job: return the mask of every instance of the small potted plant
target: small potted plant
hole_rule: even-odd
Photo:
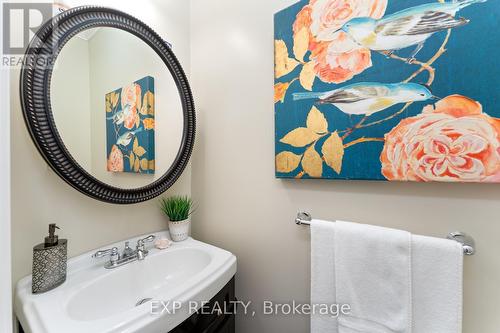
[[[194,212],[192,199],[187,196],[172,196],[172,197],[160,199],[160,207],[163,212],[169,219],[169,230],[172,240],[177,242],[182,241],[187,239],[189,235],[190,223],[190,215]]]

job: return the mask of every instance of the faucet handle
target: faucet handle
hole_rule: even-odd
[[[100,250],[93,254],[92,257],[95,258],[100,258],[104,257],[108,255],[110,256],[110,262],[115,263],[120,259],[120,257],[117,246],[112,248],[104,250]]]
[[[143,241],[145,243],[149,242],[153,242],[156,238],[156,236],[155,235],[151,235],[147,237],[142,239],[141,241]]]
[[[149,236],[144,238],[137,241],[137,249],[140,250],[144,250],[144,243],[146,243],[153,242],[156,238],[156,236],[155,235],[151,235]]]
[[[137,242],[136,251],[138,260],[144,260],[144,258],[148,255],[148,251],[145,248],[144,242],[153,242],[157,236],[151,235],[147,237],[146,238],[140,239]]]

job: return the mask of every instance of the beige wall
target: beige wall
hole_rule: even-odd
[[[11,227],[10,218],[11,220],[10,207],[11,200],[10,191],[10,124],[10,113],[4,111],[10,109],[10,97],[9,70],[4,69],[0,69],[0,108],[5,112],[0,112],[0,152],[0,232],[0,296],[0,328],[0,332],[11,332],[12,328],[11,277]],[[3,25],[0,24],[0,45],[4,44],[3,35]],[[3,17],[3,6],[0,6],[0,17]]]
[[[468,231],[477,241],[477,255],[465,259],[465,333],[496,333],[500,324],[500,265],[497,257],[500,252],[498,213],[500,205],[500,185],[448,184],[416,184],[343,181],[279,180],[274,178],[273,41],[273,14],[296,1],[289,0],[268,0],[246,1],[222,0],[192,0],[191,22],[192,80],[199,117],[199,134],[193,164],[193,193],[197,202],[201,205],[193,221],[194,236],[232,251],[238,258],[237,297],[244,300],[307,301],[309,297],[310,242],[309,231],[304,227],[295,226],[293,221],[298,209],[308,210],[314,217],[326,219],[341,219],[403,229],[416,233],[439,237],[456,230]],[[240,317],[237,323],[238,333],[308,332],[308,317],[272,317],[257,314],[254,318]]]
[[[61,226],[60,237],[69,239],[69,255],[73,256],[110,243],[136,235],[147,233],[166,228],[166,223],[157,206],[156,199],[139,205],[120,206],[102,203],[87,197],[72,189],[49,169],[33,145],[24,124],[21,112],[18,93],[19,71],[12,71],[11,86],[11,106],[12,192],[12,229],[13,279],[14,283],[31,271],[32,246],[42,242],[50,222],[55,222]],[[93,3],[122,9],[145,21],[163,37],[174,45],[176,54],[188,72],[189,66],[189,3],[184,1],[170,0],[166,1],[154,0],[134,2],[102,0],[100,1],[71,1],[72,5]],[[177,193],[189,194],[191,189],[191,171],[189,167],[168,194]]]
[[[89,54],[88,41],[81,38],[73,38],[67,42],[56,62],[51,81],[51,96],[52,110],[58,131],[66,146],[78,163],[87,170],[91,171],[92,151],[90,143],[91,137],[90,89],[90,77]]]

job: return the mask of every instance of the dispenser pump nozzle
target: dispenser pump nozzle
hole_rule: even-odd
[[[58,236],[56,235],[55,234],[56,229],[61,229],[55,224],[49,224],[49,236],[45,237],[45,246],[53,246],[58,244]]]

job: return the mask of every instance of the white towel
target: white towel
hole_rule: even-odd
[[[340,314],[338,318],[317,314],[311,314],[311,333],[460,333],[462,317],[462,269],[463,251],[461,245],[453,241],[413,235],[403,231],[373,226],[343,222],[334,223],[316,220],[311,223],[311,304],[350,304],[351,310],[348,315]]]
[[[344,222],[336,222],[335,227],[335,266],[337,303],[342,304],[350,304],[351,312],[348,316],[344,315],[339,316],[339,332],[387,333],[391,332],[410,332],[411,324],[411,236],[408,232],[367,225]]]
[[[335,223],[317,220],[314,220],[311,224],[311,305],[336,304],[335,285],[335,260],[334,251]],[[330,315],[326,315],[313,311],[311,314],[311,333],[315,333],[338,332],[337,327],[337,319]]]
[[[461,244],[455,241],[444,239],[412,235],[413,305],[413,333],[462,333],[462,299],[463,277],[463,248]]]

